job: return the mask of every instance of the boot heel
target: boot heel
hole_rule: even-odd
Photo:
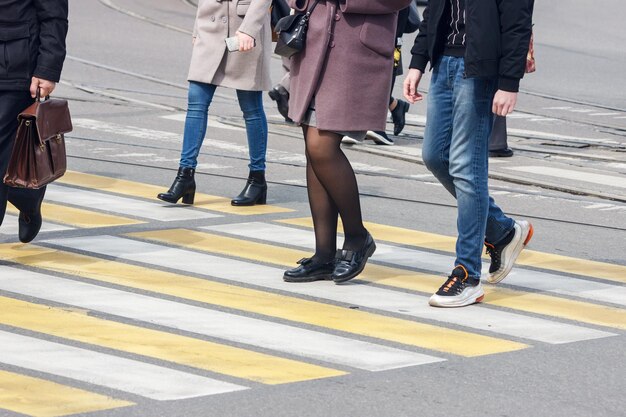
[[[193,205],[194,204],[195,196],[195,190],[192,190],[183,196],[182,200],[183,204]]]
[[[267,191],[264,191],[259,197],[256,202],[256,204],[263,205],[267,204],[266,203]]]

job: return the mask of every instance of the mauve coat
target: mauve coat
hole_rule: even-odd
[[[271,89],[270,66],[272,52],[270,18],[269,10],[272,0],[200,0],[194,30],[194,42],[188,80],[243,90],[258,91]],[[235,36],[236,30],[249,35],[255,39],[256,45],[252,50],[245,52],[227,52],[225,38]]]
[[[289,115],[297,124],[302,121],[311,101],[315,96],[317,126],[320,130],[347,131],[385,130],[391,84],[397,15],[398,11],[408,6],[412,0],[338,0],[339,9],[335,0],[321,0],[311,15],[305,49],[292,58]],[[315,0],[289,0],[289,5],[298,11],[306,11]]]

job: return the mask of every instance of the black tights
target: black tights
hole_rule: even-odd
[[[314,258],[319,261],[327,261],[335,258],[338,216],[341,216],[345,237],[343,249],[359,251],[365,243],[367,235],[362,219],[358,188],[356,178],[350,162],[340,148],[342,136],[336,133],[325,131],[320,131],[315,127],[303,126],[306,147],[307,171],[307,187],[315,234],[316,246]]]

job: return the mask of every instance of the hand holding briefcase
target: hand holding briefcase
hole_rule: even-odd
[[[40,188],[62,176],[66,170],[66,153],[64,135],[73,130],[67,101],[60,99],[51,99],[47,96],[44,102],[40,100],[39,91],[37,91],[36,101],[18,116],[19,123],[15,143],[4,180],[5,184],[12,187],[35,189]]]

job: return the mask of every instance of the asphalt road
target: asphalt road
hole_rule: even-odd
[[[153,195],[169,186],[177,167],[186,103],[186,79],[195,9],[185,0],[84,0],[72,3],[68,58],[58,95],[70,100],[75,129],[67,139],[71,173],[48,190],[47,223],[35,245],[15,245],[15,215],[9,215],[0,232],[0,417],[28,415],[126,417],[186,416],[254,417],[551,416],[626,416],[626,338],[626,113],[625,34],[621,24],[626,5],[616,0],[607,0],[600,6],[581,1],[537,2],[535,14],[538,71],[523,81],[518,111],[509,120],[509,142],[516,152],[515,158],[490,161],[491,189],[499,204],[512,216],[532,220],[536,231],[526,260],[500,287],[490,288],[485,304],[451,312],[427,308],[424,301],[449,273],[456,218],[455,203],[419,161],[426,106],[412,106],[408,127],[390,148],[365,142],[345,149],[357,172],[364,214],[380,246],[361,279],[343,287],[324,282],[297,287],[283,285],[279,273],[310,250],[309,212],[304,177],[303,143],[298,128],[283,123],[272,102],[265,98],[270,127],[268,162],[268,206],[248,211],[232,210],[226,201],[242,189],[247,173],[247,143],[234,92],[222,88],[215,97],[197,176],[200,197],[195,209],[160,205]],[[273,60],[273,80],[281,76],[280,59]]]

